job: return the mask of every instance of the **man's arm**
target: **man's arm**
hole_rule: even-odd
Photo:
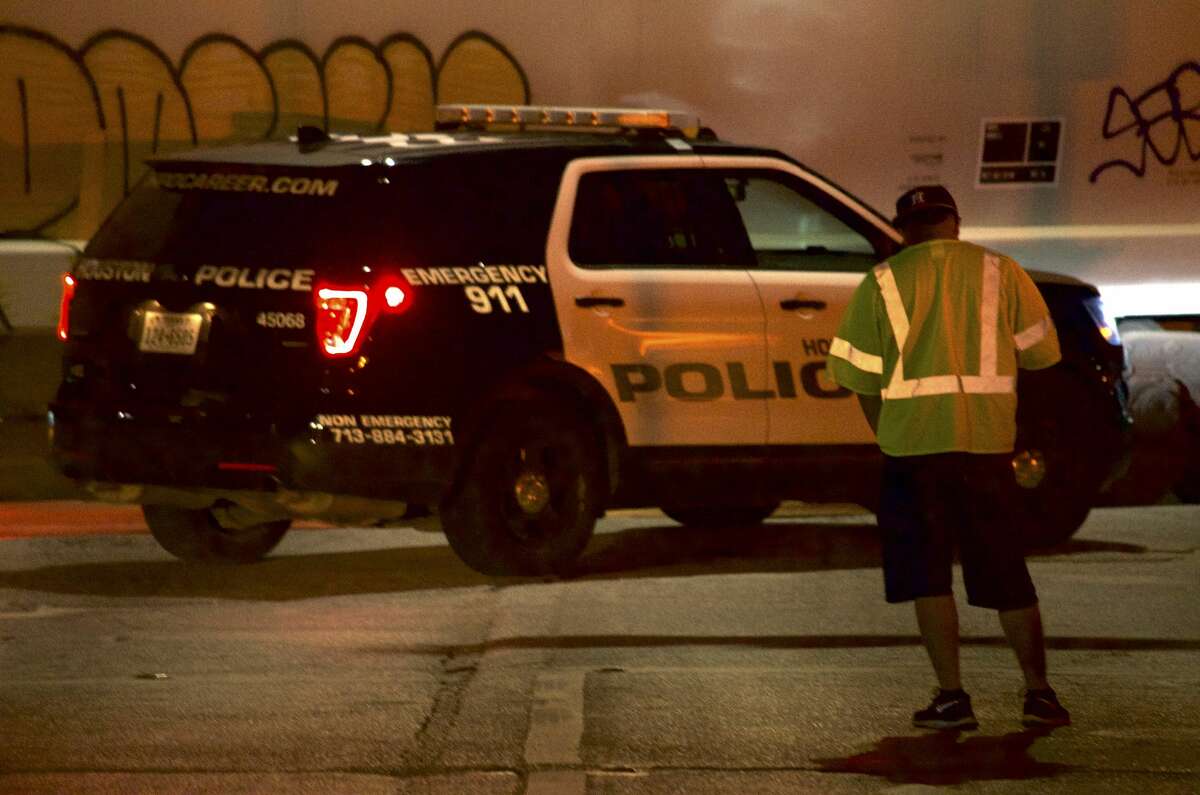
[[[1013,270],[1015,285],[1015,309],[1013,321],[1014,343],[1017,350],[1019,368],[1027,370],[1037,370],[1050,367],[1062,359],[1056,329],[1045,301],[1035,283],[1020,267],[1016,266]]]
[[[869,273],[857,287],[841,320],[837,331],[831,342],[827,369],[835,384],[859,394],[877,395],[881,392],[883,367],[882,348],[878,323],[879,314],[882,310],[881,300],[875,278]]]
[[[869,395],[856,393],[861,409],[865,417],[873,432],[878,433],[878,424],[882,401],[880,395]]]

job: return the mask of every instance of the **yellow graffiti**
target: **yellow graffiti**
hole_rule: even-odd
[[[388,118],[385,127],[390,130],[432,130],[434,120],[435,92],[434,65],[429,51],[417,40],[403,33],[384,40],[380,47],[381,53],[394,77]]]
[[[257,51],[230,35],[210,34],[194,40],[176,65],[149,39],[122,31],[99,32],[76,51],[43,31],[0,24],[0,235],[88,239],[109,211],[145,173],[145,158],[196,145],[285,138],[306,123],[342,133],[432,129],[437,101],[530,102],[529,83],[519,63],[499,42],[476,30],[457,37],[436,65],[429,49],[416,37],[405,32],[388,35],[377,44],[356,36],[335,40],[320,58],[305,43],[291,39],[274,42]]]
[[[527,101],[529,90],[522,71],[510,54],[496,42],[480,35],[464,34],[449,47],[438,69],[438,101],[449,103],[474,103],[521,104]]]
[[[323,126],[325,113],[320,60],[301,42],[288,41],[277,43],[263,52],[263,64],[272,79],[278,100],[278,121],[276,127],[276,137],[282,131],[291,131],[302,125]]]
[[[151,42],[127,36],[102,34],[91,39],[81,50],[83,63],[95,81],[103,117],[107,120],[102,151],[89,153],[102,173],[98,181],[88,175],[96,185],[95,192],[76,214],[76,220],[93,227],[101,221],[103,214],[125,195],[140,172],[140,163],[147,157],[191,146],[195,138],[183,90],[176,79],[172,64]]]
[[[387,64],[372,45],[364,40],[354,39],[342,39],[332,45],[325,60],[325,85],[329,100],[328,113],[331,127],[349,132],[369,132],[381,129],[386,120],[389,93]]]
[[[266,138],[273,132],[276,122],[276,100],[271,78],[248,47],[230,36],[210,35],[195,42],[185,51],[180,68],[180,78],[191,103],[199,144],[209,144]]]

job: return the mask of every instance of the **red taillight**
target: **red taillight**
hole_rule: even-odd
[[[329,284],[318,284],[314,293],[316,308],[316,336],[322,352],[329,358],[344,358],[357,353],[376,318],[381,312],[398,313],[407,309],[410,302],[411,287],[397,277],[383,277],[372,286],[360,286],[348,287]]]
[[[407,300],[407,294],[399,285],[392,285],[385,288],[384,295],[385,303],[389,309],[397,309]]]
[[[243,462],[222,461],[218,463],[218,469],[222,471],[236,471],[245,472],[274,473],[278,471],[278,466],[270,464]]]
[[[62,341],[66,341],[69,335],[70,319],[69,320],[71,302],[74,296],[76,284],[76,279],[69,273],[63,275],[63,288],[60,306],[60,315],[57,327],[57,336]]]
[[[369,306],[368,296],[365,290],[340,289],[328,287],[321,287],[316,290],[317,302],[316,333],[322,350],[327,356],[335,358],[353,355],[359,348]]]

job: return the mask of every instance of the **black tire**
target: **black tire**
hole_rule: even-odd
[[[1187,392],[1182,402],[1184,410],[1186,434],[1188,441],[1186,447],[1184,471],[1174,490],[1177,497],[1184,503],[1200,504],[1200,403],[1195,402],[1200,398]]]
[[[483,574],[503,576],[532,576],[569,573],[589,541],[604,503],[601,450],[597,430],[574,411],[548,402],[506,404],[499,408],[481,435],[472,458],[462,472],[457,487],[439,506],[442,525],[451,547],[469,567]]]
[[[1174,487],[1174,493],[1181,502],[1192,504],[1200,504],[1200,435],[1194,435],[1190,447],[1188,460],[1184,467],[1183,475]]]
[[[735,506],[689,507],[665,506],[661,509],[668,517],[685,526],[705,529],[727,527],[753,527],[761,524],[779,508],[779,502],[768,505],[741,505]]]
[[[1014,472],[1026,546],[1032,550],[1065,543],[1085,522],[1119,453],[1120,431],[1112,401],[1101,388],[1071,370],[1057,366],[1046,371],[1022,372],[1019,388],[1018,436],[1014,454]]]
[[[1200,504],[1200,478],[1194,477],[1191,479],[1182,481],[1176,485],[1174,492],[1176,496],[1182,503],[1189,504]]]
[[[220,525],[210,509],[187,509],[164,505],[142,505],[143,514],[153,537],[166,551],[185,561],[221,563],[250,563],[260,560],[276,546],[291,526],[291,519],[275,520],[237,529],[229,529]]]

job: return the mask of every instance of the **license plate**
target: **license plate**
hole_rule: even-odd
[[[203,323],[203,316],[199,314],[147,311],[144,316],[144,322],[137,348],[143,352],[190,355],[195,352]]]

